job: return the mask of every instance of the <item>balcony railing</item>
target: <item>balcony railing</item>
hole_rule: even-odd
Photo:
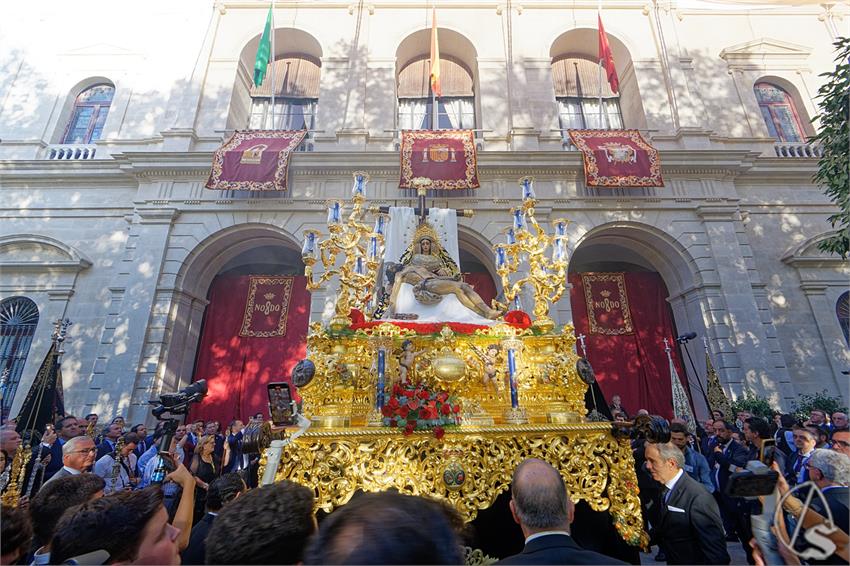
[[[818,144],[802,142],[775,142],[774,149],[777,157],[784,158],[820,158],[823,154],[822,148]]]
[[[46,159],[51,160],[90,160],[95,158],[96,152],[96,146],[92,144],[52,144],[47,147]]]

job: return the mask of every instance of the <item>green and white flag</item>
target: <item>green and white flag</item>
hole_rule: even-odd
[[[255,86],[259,87],[263,82],[266,75],[271,53],[271,46],[272,20],[273,16],[271,6],[268,13],[263,33],[261,38],[259,44],[255,61],[253,81]]]

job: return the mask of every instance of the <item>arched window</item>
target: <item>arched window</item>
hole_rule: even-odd
[[[771,136],[782,142],[805,142],[804,130],[792,98],[785,90],[773,84],[765,82],[760,82],[754,85],[754,90],[764,121]]]
[[[106,84],[99,84],[91,87],[83,91],[76,97],[71,118],[62,143],[71,144],[87,144],[100,139],[114,94],[114,86]]]
[[[8,416],[22,373],[39,318],[38,309],[33,301],[25,297],[17,296],[0,301],[0,380],[2,384],[2,406],[0,410],[3,417]]]
[[[455,59],[440,57],[440,75],[441,97],[437,99],[437,117],[439,129],[475,129],[475,104],[472,73],[463,65]],[[430,88],[430,60],[426,55],[411,61],[400,70],[398,77],[398,89],[399,109],[398,122],[399,128],[409,130],[432,129],[432,98]]]
[[[850,347],[850,291],[845,291],[839,298],[836,305],[836,314],[846,342]]]
[[[315,117],[319,93],[320,71],[320,60],[300,54],[282,56],[274,61],[274,69],[269,69],[261,86],[252,86],[250,93],[252,101],[252,108],[249,127],[253,129],[310,130],[315,129]],[[271,107],[272,75],[274,76],[274,112]]]
[[[604,73],[600,74],[598,63],[584,56],[568,55],[554,59],[552,66],[553,80],[559,111],[560,126],[563,130],[572,129],[621,129],[623,125],[619,96],[612,91]],[[602,105],[600,110],[600,96]]]

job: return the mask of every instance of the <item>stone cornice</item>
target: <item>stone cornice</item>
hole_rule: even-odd
[[[0,182],[54,183],[59,180],[67,181],[75,177],[81,181],[133,186],[133,182],[160,179],[182,179],[203,180],[208,176],[213,152],[129,152],[114,154],[114,159],[72,162],[37,160],[0,160]],[[582,175],[581,154],[571,151],[483,151],[478,154],[479,169],[482,179],[504,176],[532,175],[576,179]],[[386,177],[392,178],[398,174],[398,153],[394,151],[333,151],[295,153],[290,166],[291,177],[325,178],[337,176],[348,177],[355,168],[367,171],[375,178]],[[745,150],[724,151],[712,150],[665,150],[660,152],[664,175],[669,177],[686,176],[707,176],[725,179],[738,177],[745,174],[761,161],[758,153]],[[771,160],[787,174],[789,169],[800,165],[784,165],[785,160]]]

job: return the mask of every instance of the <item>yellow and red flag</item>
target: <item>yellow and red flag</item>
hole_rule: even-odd
[[[431,62],[430,77],[430,83],[432,91],[436,97],[441,97],[440,74],[440,60],[438,34],[436,20],[436,9],[434,6],[432,14],[431,46],[430,57]]]
[[[607,79],[610,85],[612,92],[618,93],[619,87],[619,81],[615,67],[613,54],[610,47],[607,36],[605,32],[601,18],[601,14],[598,14],[598,54],[599,64],[602,65],[606,72]]]

